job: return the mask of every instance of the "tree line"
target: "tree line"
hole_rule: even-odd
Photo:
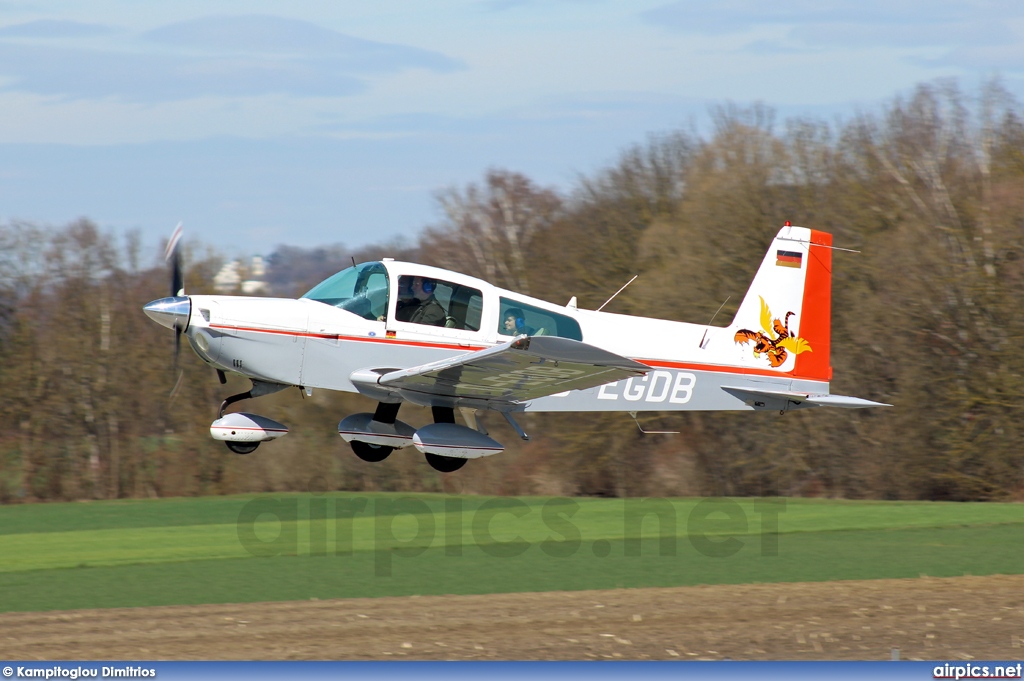
[[[344,415],[373,408],[363,397],[317,391],[308,399],[294,389],[261,399],[255,409],[291,426],[291,434],[247,457],[234,456],[207,435],[221,399],[249,386],[236,376],[225,387],[186,347],[175,367],[172,335],[143,316],[140,306],[167,293],[167,275],[160,260],[144,262],[138,234],[107,235],[86,219],[58,229],[11,221],[0,226],[0,419],[0,502],[330,489],[569,495],[826,495],[831,497],[952,500],[1020,498],[1024,476],[1021,429],[1024,256],[1024,119],[1020,105],[995,82],[970,95],[948,81],[920,86],[876,111],[833,123],[810,119],[778,120],[767,106],[720,106],[706,135],[680,130],[652,136],[561,193],[516,172],[492,169],[478,182],[440,192],[441,221],[424,229],[415,243],[309,249],[280,247],[267,258],[267,277],[275,295],[296,296],[352,260],[398,257],[462,271],[562,305],[575,295],[581,307],[595,309],[635,274],[639,277],[606,310],[706,324],[726,300],[714,323],[728,324],[774,234],[784,221],[833,233],[835,245],[861,253],[836,252],[833,261],[833,391],[893,403],[892,409],[803,411],[787,414],[695,413],[640,416],[644,429],[680,431],[674,435],[645,435],[623,414],[530,414],[523,420],[534,441],[521,445],[497,419],[488,425],[509,450],[447,476],[436,473],[416,454],[400,451],[379,465],[357,460],[333,429]],[[186,291],[207,293],[223,258],[197,241],[186,244]],[[416,425],[430,421],[429,411],[405,405],[401,417]]]

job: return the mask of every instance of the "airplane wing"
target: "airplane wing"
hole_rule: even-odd
[[[523,337],[483,350],[407,369],[382,374],[376,383],[386,389],[430,395],[496,402],[517,403],[571,390],[580,390],[644,374],[651,370],[648,366],[579,341],[553,336]]]
[[[826,406],[845,408],[862,408],[892,405],[849,396],[825,394],[815,394],[803,392],[760,389],[745,387],[722,386],[722,390],[752,405],[774,409],[797,406],[801,407]],[[782,407],[776,405],[781,401]]]

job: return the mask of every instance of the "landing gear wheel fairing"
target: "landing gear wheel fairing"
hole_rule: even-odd
[[[353,451],[361,460],[373,463],[382,461],[388,457],[395,448],[367,443],[356,440],[352,440],[350,443]]]

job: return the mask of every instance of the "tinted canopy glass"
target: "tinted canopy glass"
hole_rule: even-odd
[[[503,297],[500,300],[500,314],[498,328],[499,334],[507,336],[526,335],[552,335],[582,341],[582,334],[579,324],[573,318],[511,299]]]
[[[368,262],[341,271],[317,285],[302,297],[343,309],[370,320],[381,319],[386,314],[388,302],[388,276],[384,265],[379,262]]]
[[[478,289],[452,282],[438,279],[411,275],[403,275],[398,278],[398,298],[395,319],[399,321],[447,327],[471,331],[479,331],[482,311],[482,294]]]

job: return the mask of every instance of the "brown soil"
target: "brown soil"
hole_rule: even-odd
[[[896,647],[903,659],[1020,659],[1024,650],[1024,575],[1005,576],[717,586],[465,596],[437,596],[0,614],[0,659],[536,659],[843,659],[888,660]]]

